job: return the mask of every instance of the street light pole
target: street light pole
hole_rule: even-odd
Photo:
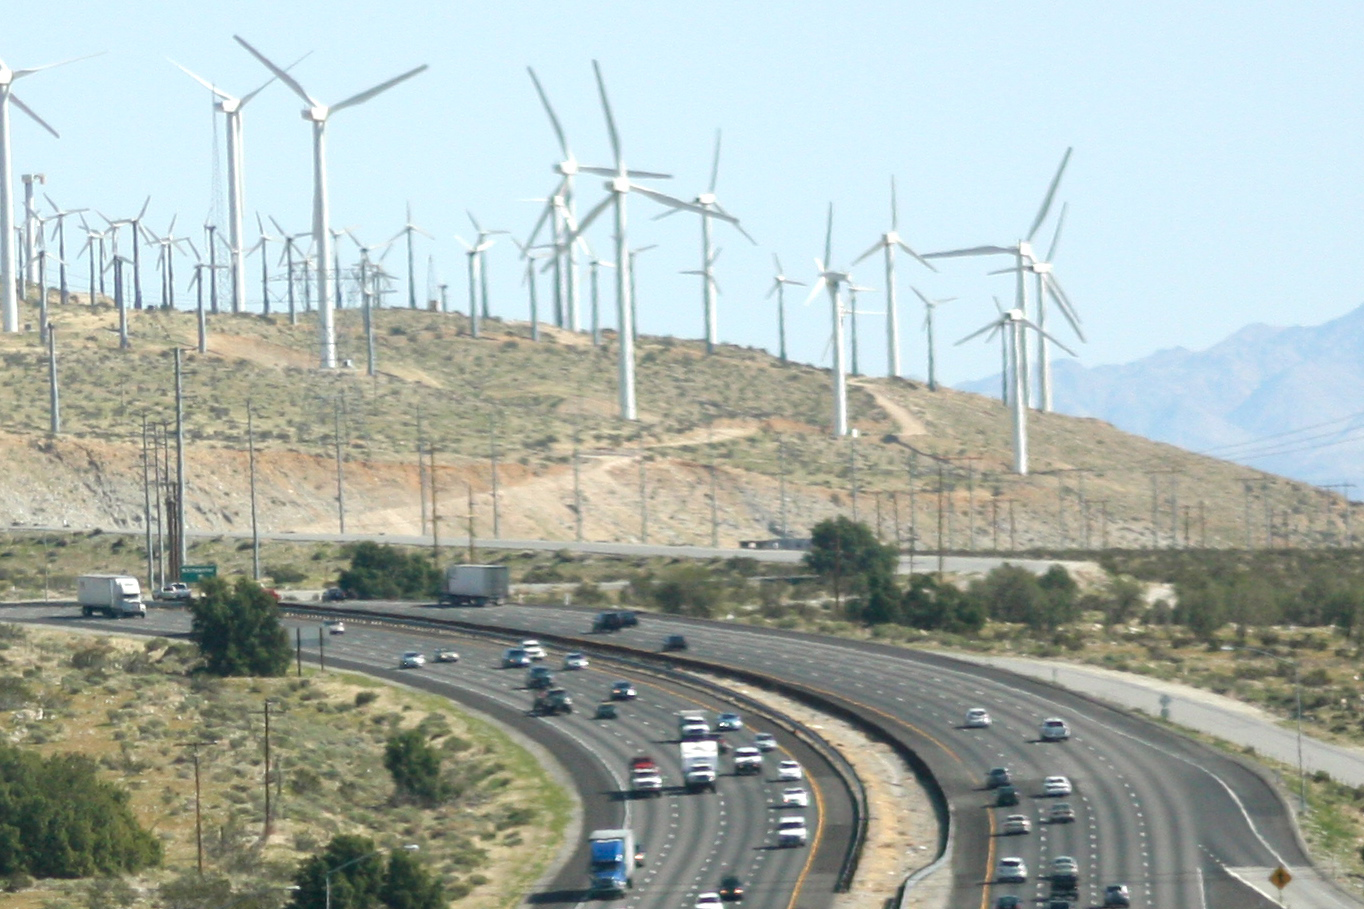
[[[1243,650],[1264,655],[1279,662],[1293,666],[1293,679],[1295,691],[1296,735],[1296,743],[1299,785],[1299,814],[1306,814],[1307,808],[1305,774],[1303,752],[1302,721],[1302,705],[1299,661],[1283,657],[1262,649],[1245,646],[1223,645],[1221,650]]]
[[[194,768],[195,786],[195,818],[197,865],[199,876],[203,877],[203,856],[201,810],[201,799],[199,761],[199,747],[217,744],[217,740],[204,740],[181,743],[181,747],[190,747],[192,751],[192,759]]]

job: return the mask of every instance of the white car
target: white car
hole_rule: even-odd
[[[695,904],[695,909],[722,909],[723,905],[719,892],[703,892],[698,895]]]
[[[1073,791],[1072,784],[1066,776],[1059,775],[1046,777],[1043,784],[1044,794],[1049,797],[1062,797],[1071,795]]]
[[[167,601],[187,601],[193,599],[193,591],[187,583],[179,582],[173,582],[160,588],[156,594],[156,599]]]
[[[573,652],[565,655],[563,666],[564,670],[580,670],[589,667],[589,660],[584,654],[577,652]]]
[[[803,779],[803,770],[798,762],[793,760],[784,760],[778,763],[778,774],[777,779],[780,781],[798,781]]]
[[[792,846],[805,846],[809,837],[804,818],[799,816],[784,816],[778,819],[777,837],[778,845],[783,847]]]
[[[1070,731],[1068,725],[1060,718],[1052,717],[1044,720],[1040,728],[1040,738],[1045,741],[1063,741],[1070,738]]]
[[[528,639],[521,642],[520,649],[526,652],[529,657],[533,660],[542,660],[546,658],[546,651],[538,640]]]
[[[403,653],[400,659],[400,668],[418,668],[423,667],[426,663],[426,658],[420,651],[408,651]]]
[[[708,736],[711,730],[708,724],[703,721],[697,721],[693,722],[688,722],[680,726],[680,734],[682,738],[698,738]]]
[[[759,732],[754,734],[754,744],[760,751],[767,752],[774,750],[778,747],[775,737],[769,733]]]
[[[743,728],[743,723],[742,719],[737,713],[722,713],[717,716],[715,727],[718,731],[733,731]]]
[[[330,620],[324,620],[323,625],[330,635],[337,635],[344,634],[346,630],[343,620],[334,619]]]
[[[1031,830],[1031,822],[1028,816],[1020,814],[1007,815],[1004,822],[1002,832],[1005,835],[1029,834]]]
[[[458,652],[450,648],[437,648],[434,653],[435,662],[448,663],[458,662],[460,658]]]
[[[782,806],[789,806],[808,807],[809,797],[807,790],[801,787],[788,787],[783,790],[782,795]]]
[[[1024,861],[1018,857],[1002,857],[997,864],[997,880],[1001,882],[1008,882],[1025,883],[1028,878],[1028,870]]]
[[[993,724],[988,711],[983,708],[971,708],[966,712],[964,726],[967,728],[988,728]]]

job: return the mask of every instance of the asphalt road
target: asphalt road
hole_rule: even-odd
[[[832,900],[831,855],[838,855],[841,830],[819,837],[826,816],[847,817],[846,798],[831,771],[806,746],[775,729],[780,749],[768,754],[763,775],[734,777],[728,757],[722,758],[717,793],[687,793],[680,784],[676,716],[680,710],[738,711],[735,705],[643,675],[628,674],[597,661],[589,669],[556,672],[556,681],[575,695],[574,714],[542,718],[530,716],[524,669],[500,669],[505,642],[351,620],[344,634],[325,637],[325,664],[382,677],[453,698],[544,744],[568,771],[582,796],[583,814],[577,849],[528,901],[571,906],[586,902],[586,834],[593,829],[629,826],[648,856],[626,898],[592,904],[643,909],[690,907],[699,892],[717,889],[724,874],[739,874],[749,892],[746,904],[762,909],[788,909],[798,896],[802,907],[828,906]],[[82,619],[73,607],[7,607],[0,618],[118,632],[180,634],[188,631],[188,616],[178,609],[151,609],[147,621]],[[628,761],[637,754],[651,754],[662,767],[666,789],[660,798],[634,798],[628,791]],[[793,756],[806,768],[809,808],[781,808],[781,791],[792,783],[776,781],[776,761]],[[636,700],[620,703],[617,720],[594,720],[592,712],[616,678],[631,678],[640,693]],[[813,844],[806,848],[777,848],[774,842],[778,816],[804,814]],[[406,650],[421,650],[431,659],[437,646],[454,646],[462,658],[456,663],[429,662],[422,669],[397,669],[398,656]],[[317,622],[290,620],[287,625],[304,629],[305,656],[317,657]],[[750,744],[754,730],[749,728],[725,735],[733,745]],[[545,664],[559,670],[565,651],[550,649]]]
[[[726,624],[646,615],[638,628],[610,636],[611,642],[655,651],[666,633],[686,634],[692,656],[765,672],[861,706],[912,740],[949,797],[955,830],[952,906],[989,906],[1005,892],[1033,901],[1050,892],[1041,874],[1058,855],[1074,856],[1080,867],[1080,906],[1100,905],[1105,883],[1126,882],[1132,887],[1134,907],[1274,906],[1268,874],[1281,863],[1295,876],[1287,894],[1293,905],[1330,908],[1360,905],[1326,881],[1307,862],[1283,799],[1261,772],[1149,722],[1063,689],[997,669],[897,648]],[[525,629],[529,633],[577,636],[589,647],[590,612],[565,607],[511,606],[493,609],[440,609],[408,605],[366,603],[365,607],[400,610],[416,615]],[[1048,775],[1068,775],[1074,786],[1075,823],[1051,824],[1045,820],[1052,800],[1042,795],[1041,780]],[[1020,783],[1021,806],[995,809],[982,781],[986,769],[1007,765]],[[1006,855],[1023,858],[1031,874],[1024,885],[995,882],[995,862]],[[1039,743],[1038,724],[1049,715],[1066,718],[1075,734],[1068,743]],[[959,729],[967,707],[987,707],[995,721],[989,730]],[[1029,814],[1033,832],[1005,838],[999,832],[1004,814]]]

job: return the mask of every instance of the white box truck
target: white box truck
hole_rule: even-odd
[[[440,604],[452,606],[475,606],[500,605],[507,600],[509,591],[509,571],[506,566],[461,564],[447,567],[440,597]]]
[[[718,767],[718,746],[714,740],[704,739],[700,740],[685,740],[680,743],[680,756],[685,784],[688,790],[695,791],[702,789],[715,790]]]
[[[82,609],[82,614],[87,617],[101,613],[111,618],[146,617],[146,609],[142,599],[139,582],[135,577],[116,575],[84,575],[77,578],[78,603]]]

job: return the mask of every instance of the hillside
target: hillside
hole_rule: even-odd
[[[141,420],[157,425],[174,417],[172,347],[183,345],[190,530],[249,530],[247,399],[255,411],[260,525],[265,532],[337,530],[335,426],[341,425],[347,532],[423,534],[419,438],[437,447],[436,506],[443,536],[463,536],[470,493],[477,536],[493,536],[491,452],[497,450],[500,537],[574,539],[574,438],[579,448],[585,539],[635,542],[641,532],[640,461],[642,457],[650,542],[710,543],[712,468],[720,544],[771,536],[780,529],[783,471],[790,531],[802,536],[814,521],[840,512],[878,523],[886,540],[917,538],[922,549],[936,545],[939,483],[935,456],[954,459],[943,467],[943,543],[958,550],[1016,548],[1079,548],[1088,545],[1143,546],[1153,542],[1153,473],[1160,544],[1169,545],[1176,522],[1180,541],[1239,546],[1245,538],[1244,478],[1255,477],[1253,537],[1263,546],[1268,514],[1282,545],[1334,545],[1343,538],[1340,501],[1308,487],[1132,436],[1097,420],[1033,414],[1033,476],[1022,480],[1009,474],[1009,418],[997,400],[900,380],[854,379],[848,406],[859,440],[834,440],[829,434],[829,371],[781,362],[761,351],[726,346],[707,358],[699,342],[641,337],[638,352],[639,423],[615,419],[615,348],[609,335],[600,349],[587,337],[545,328],[536,344],[524,323],[488,322],[481,340],[469,338],[463,316],[404,310],[376,312],[378,376],[367,378],[359,312],[337,313],[341,355],[360,366],[326,373],[314,367],[312,317],[211,316],[208,354],[194,353],[195,319],[189,312],[130,312],[131,350],[119,351],[115,312],[103,303],[52,308],[60,358],[63,434],[49,438],[46,356],[35,331],[0,337],[0,453],[9,467],[0,477],[0,509],[15,524],[136,529],[142,526]],[[22,320],[36,325],[36,308],[29,304]]]
[[[1169,349],[1127,364],[1086,368],[1069,359],[1054,364],[1055,408],[1062,413],[1102,418],[1127,431],[1196,451],[1209,451],[1254,467],[1320,485],[1345,482],[1364,485],[1364,438],[1359,434],[1364,421],[1359,402],[1364,390],[1364,312],[1364,305],[1339,318],[1318,326],[1273,327],[1260,324],[1247,326],[1206,350]],[[991,395],[998,387],[998,376],[961,384],[959,388]]]

